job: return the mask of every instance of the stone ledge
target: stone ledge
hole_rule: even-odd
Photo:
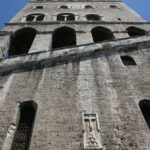
[[[50,3],[55,2],[79,2],[76,0],[48,0],[44,1],[40,1],[42,2],[38,1],[39,2],[35,1],[28,1],[31,3],[47,3],[52,2]],[[122,2],[122,0],[80,0],[80,2]]]
[[[80,61],[87,59],[90,59],[100,57],[107,54],[108,55],[117,54],[123,52],[135,51],[150,48],[150,35],[146,35],[146,36],[131,38],[121,39],[119,40],[107,41],[100,43],[91,43],[83,45],[74,46],[60,49],[55,49],[52,51],[46,51],[34,53],[31,53],[7,59],[2,60],[0,64],[0,73],[1,75],[5,75],[14,72],[19,72],[28,71],[36,69],[39,69],[56,65],[64,64],[64,63]]]
[[[66,24],[64,25],[69,24],[88,24],[86,25],[91,24],[129,24],[138,25],[143,24],[141,25],[146,24],[150,24],[150,22],[143,22],[145,21],[141,22],[122,22],[120,21],[116,22],[100,21],[66,21],[68,22],[64,21],[45,21],[41,22],[15,22],[5,23],[6,26],[21,25],[48,25],[55,24],[53,25],[60,24]]]

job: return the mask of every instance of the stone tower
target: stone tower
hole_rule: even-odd
[[[150,63],[150,38],[149,34],[150,28],[150,24],[146,22],[137,14],[119,0],[31,0],[0,32],[0,56],[1,60],[0,65],[0,150],[150,150],[150,144]]]

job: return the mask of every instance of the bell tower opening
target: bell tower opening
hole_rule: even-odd
[[[113,35],[112,31],[104,27],[95,27],[95,28],[91,30],[92,35],[94,43],[95,42],[101,42],[106,40],[110,40],[114,39],[114,35]]]
[[[52,48],[59,48],[63,47],[76,45],[76,34],[74,29],[67,27],[62,27],[57,29],[56,29],[53,34],[52,37]]]
[[[132,26],[130,27],[129,27],[126,29],[130,37],[137,36],[142,36],[146,34],[146,31],[142,29],[137,27]]]
[[[18,55],[28,53],[29,50],[33,42],[36,35],[36,30],[32,28],[24,28],[19,30],[18,30],[14,33],[13,34],[11,37],[11,40],[9,50],[9,56]]]

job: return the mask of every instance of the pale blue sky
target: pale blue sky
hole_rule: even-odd
[[[29,0],[0,0],[3,2],[0,2],[0,29],[4,24],[4,23],[9,21],[28,1]],[[124,0],[125,4],[126,3],[140,14],[145,20],[150,21],[150,8],[149,10],[150,4],[150,0]]]

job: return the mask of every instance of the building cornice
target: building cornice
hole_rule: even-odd
[[[150,24],[150,22],[119,22],[121,21],[117,22],[113,22],[101,21],[69,21],[65,22],[64,20],[64,22],[56,21],[47,21],[43,22],[19,22],[5,23],[6,26],[21,25],[48,25],[55,24],[53,25],[62,24],[88,24],[86,25],[91,24],[135,24],[133,25],[139,24],[143,24],[141,25],[146,24]]]
[[[74,0],[56,0],[58,1],[52,0],[48,0],[50,1],[29,1],[29,3],[52,3],[65,2],[78,2],[76,3],[83,2],[124,2],[121,0],[82,0],[78,1]]]

